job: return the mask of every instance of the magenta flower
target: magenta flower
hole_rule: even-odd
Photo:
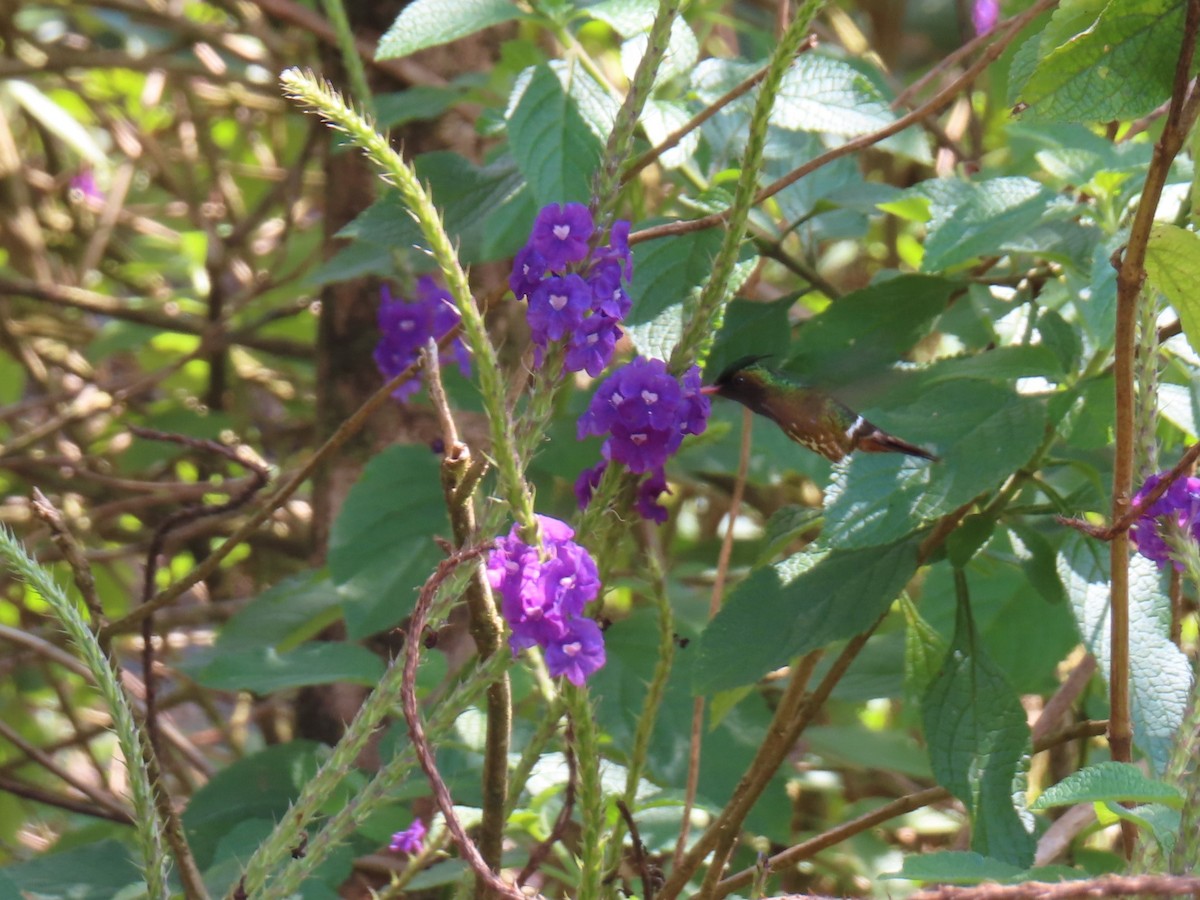
[[[411,856],[418,855],[423,849],[427,830],[421,819],[415,819],[407,829],[394,833],[388,848],[393,852],[403,853]]]

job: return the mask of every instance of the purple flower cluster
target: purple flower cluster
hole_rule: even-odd
[[[422,276],[416,283],[416,299],[412,301],[393,297],[386,284],[381,289],[381,301],[378,312],[378,321],[381,337],[374,351],[375,363],[385,379],[392,379],[414,362],[430,337],[438,340],[459,323],[460,316],[448,291],[441,287],[429,276]],[[460,338],[455,338],[439,355],[440,364],[456,363],[465,377],[470,375],[470,355]],[[403,401],[419,390],[421,382],[418,376],[399,386],[392,394],[395,399]]]
[[[590,253],[590,244],[595,228],[590,211],[582,203],[550,204],[538,212],[528,244],[515,256],[509,284],[516,298],[528,300],[527,318],[537,350],[538,365],[550,341],[567,341],[564,365],[567,371],[585,371],[595,378],[608,366],[621,333],[619,324],[630,309],[631,301],[625,288],[632,276],[632,257],[628,242],[630,223],[619,219],[609,232],[609,244]]]
[[[413,857],[417,855],[423,850],[424,842],[427,831],[426,827],[420,819],[414,819],[411,825],[406,829],[393,834],[389,847],[392,852],[403,853]]]
[[[1146,509],[1130,529],[1130,536],[1135,546],[1142,555],[1156,562],[1160,568],[1170,560],[1179,572],[1184,568],[1179,562],[1170,559],[1170,548],[1166,540],[1166,521],[1173,521],[1191,540],[1200,541],[1200,478],[1190,477],[1179,477],[1161,497]],[[1161,483],[1163,476],[1155,474],[1149,477],[1133,499],[1135,507]]]
[[[663,361],[639,357],[617,370],[600,385],[587,410],[578,423],[578,437],[582,439],[589,434],[607,436],[601,449],[606,462],[581,474],[575,488],[581,507],[586,505],[608,462],[621,462],[633,473],[649,473],[649,477],[640,485],[636,506],[641,516],[661,523],[666,517],[666,509],[656,503],[657,496],[668,488],[663,467],[668,457],[678,450],[685,435],[702,433],[706,427],[711,405],[708,397],[701,392],[701,376],[698,367],[693,366],[680,381],[669,373]]]
[[[573,541],[574,531],[560,520],[538,515],[543,549],[524,543],[515,524],[508,537],[498,539],[489,556],[487,569],[490,585],[501,597],[501,612],[511,630],[510,645],[514,654],[535,645],[543,648],[549,673],[554,677],[565,676],[575,685],[582,685],[587,678],[605,664],[606,659],[602,632],[593,620],[584,616],[584,607],[598,596],[600,585],[597,567],[585,548]]]

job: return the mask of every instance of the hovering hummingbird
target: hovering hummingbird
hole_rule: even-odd
[[[702,392],[737,401],[750,409],[775,421],[789,438],[835,462],[855,450],[867,452],[898,452],[938,462],[940,458],[924,449],[887,433],[827,394],[803,384],[789,375],[762,365],[760,356],[748,356],[737,360],[723,371],[714,384],[702,388]]]

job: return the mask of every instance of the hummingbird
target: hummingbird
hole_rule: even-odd
[[[790,439],[834,462],[839,461],[854,450],[869,452],[897,452],[937,462],[940,458],[929,451],[887,433],[828,394],[804,384],[790,375],[762,365],[762,356],[748,356],[736,360],[723,371],[713,384],[701,388],[702,392],[731,399],[774,421]]]

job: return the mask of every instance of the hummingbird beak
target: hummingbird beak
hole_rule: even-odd
[[[719,386],[714,384],[715,385],[705,385],[700,388],[700,393],[706,395],[714,395],[718,394],[720,390]]]

